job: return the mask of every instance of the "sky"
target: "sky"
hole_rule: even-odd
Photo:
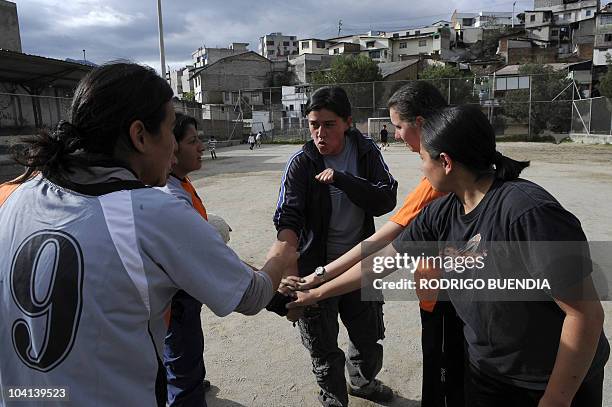
[[[236,0],[162,0],[162,8],[166,63],[173,70],[191,63],[191,53],[199,47],[226,47],[232,42],[249,42],[249,49],[257,52],[259,37],[272,32],[281,32],[285,35],[294,35],[298,38],[330,38],[338,35],[338,21],[342,20],[342,35],[362,33],[372,30],[388,31],[424,25],[443,19],[448,21],[455,8],[460,12],[496,11],[512,11],[512,0],[460,0],[456,1],[418,0],[301,0],[297,1],[283,0],[248,1]],[[98,64],[117,59],[127,59],[152,66],[159,71],[159,42],[157,18],[157,0],[16,0],[23,52],[60,59],[83,59],[83,48],[87,59]],[[516,1],[515,14],[533,7],[533,0]]]

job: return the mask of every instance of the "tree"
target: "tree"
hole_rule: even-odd
[[[607,71],[605,75],[601,77],[601,78],[597,87],[601,95],[608,98],[612,98],[612,59],[609,54],[606,54],[607,67]]]
[[[194,92],[190,91],[186,92],[183,92],[182,96],[182,100],[191,101],[195,101],[195,96]]]
[[[383,78],[377,63],[365,55],[360,55],[356,57],[342,55],[333,60],[330,70],[314,72],[311,77],[311,83],[320,85],[325,84],[353,83],[358,82],[368,82],[381,81]]]
[[[530,131],[529,136],[539,134],[545,130],[560,133],[568,132],[571,125],[571,102],[572,94],[571,79],[567,78],[567,71],[555,71],[551,66],[540,64],[524,64],[518,70],[519,75],[530,75],[530,89],[507,90],[503,98],[503,110],[505,115],[525,124],[530,123]]]
[[[420,73],[419,78],[430,82],[439,89],[443,96],[449,99],[448,102],[454,105],[479,101],[474,92],[474,75],[469,71],[465,71],[461,70],[456,67],[448,65],[433,65],[427,67]]]

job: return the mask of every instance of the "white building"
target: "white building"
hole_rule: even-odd
[[[606,56],[612,57],[612,10],[608,11],[606,8],[596,15],[596,28],[594,45],[593,56],[593,65],[598,66],[603,66],[607,65],[607,60]]]
[[[535,41],[541,47],[557,47],[560,54],[568,54],[575,53],[588,55],[592,52],[595,32],[595,15],[599,8],[599,0],[572,1],[568,0],[534,0],[534,10],[525,10],[525,27],[529,38]]]
[[[454,35],[451,35],[455,32],[449,27],[442,24],[408,29],[404,31],[390,33],[390,45],[392,61],[400,61],[413,58],[424,55],[430,55],[445,59],[449,57],[451,46],[455,41]]]
[[[195,68],[199,68],[208,65],[210,65],[223,58],[234,55],[249,52],[247,48],[248,43],[232,43],[226,48],[219,48],[201,47],[192,53],[192,58]]]
[[[190,71],[194,69],[194,65],[189,65],[185,67],[177,70],[169,71],[169,81],[175,96],[179,98],[179,99],[183,99],[183,94],[188,92],[193,93],[194,91],[193,82],[189,80]]]
[[[303,39],[299,40],[299,55],[308,54],[328,54],[328,47],[333,43],[326,40],[309,38],[311,39]]]
[[[308,99],[307,92],[309,88],[308,86],[282,86],[282,94],[283,116],[293,118],[303,118],[305,114],[305,110]]]
[[[455,10],[451,17],[451,26],[456,29],[460,29],[466,27],[485,28],[490,27],[511,26],[513,21],[513,16],[512,12],[487,12],[483,11],[476,13],[460,13]]]
[[[271,60],[286,60],[289,55],[297,55],[299,51],[299,45],[296,36],[286,36],[279,32],[271,33],[259,38],[258,53],[261,55]]]

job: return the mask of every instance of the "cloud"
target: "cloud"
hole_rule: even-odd
[[[166,63],[177,68],[190,61],[192,52],[200,46],[225,47],[232,42],[248,42],[250,49],[257,51],[259,37],[272,32],[281,32],[301,38],[307,37],[330,38],[338,34],[338,21],[342,19],[342,34],[362,33],[371,30],[391,30],[423,25],[442,19],[449,19],[454,9],[462,11],[512,11],[512,0],[460,0],[441,2],[382,0],[355,1],[351,0],[309,0],[297,2],[288,2],[284,0],[269,0],[262,2],[238,0],[162,0]],[[159,70],[159,56],[156,0],[20,0],[17,4],[24,52],[62,59],[82,57],[82,50],[86,49],[88,59],[98,63],[120,58],[149,63]],[[532,0],[517,2],[516,13],[532,7]]]

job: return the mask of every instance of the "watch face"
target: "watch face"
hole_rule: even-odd
[[[320,266],[315,269],[315,273],[317,276],[321,276],[324,275],[325,271],[324,267]]]

